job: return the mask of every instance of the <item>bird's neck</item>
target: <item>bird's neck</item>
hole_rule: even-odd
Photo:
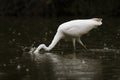
[[[33,52],[38,53],[40,51],[38,50],[44,49],[46,51],[50,51],[52,49],[50,47],[46,47],[46,45],[45,44],[41,44],[37,47],[39,48],[35,48],[37,49]]]

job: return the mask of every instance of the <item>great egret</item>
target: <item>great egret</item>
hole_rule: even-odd
[[[54,48],[55,45],[62,39],[68,38],[72,40],[74,49],[75,51],[75,42],[77,41],[85,48],[86,48],[84,44],[82,42],[80,38],[81,38],[81,36],[87,33],[91,30],[95,28],[98,28],[96,27],[102,25],[102,18],[93,18],[91,19],[81,19],[73,20],[66,22],[62,24],[58,27],[57,32],[54,37],[54,39],[53,39],[51,44],[50,44],[47,48],[45,44],[42,44],[38,46],[34,52],[35,53],[39,53],[39,50],[44,49],[45,51],[49,51]]]

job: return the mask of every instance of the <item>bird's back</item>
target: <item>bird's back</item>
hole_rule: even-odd
[[[59,26],[58,30],[62,31],[63,33],[67,35],[72,36],[78,37],[84,34],[89,33],[87,32],[94,28],[95,24],[95,20],[93,19],[82,19],[80,20],[72,20],[64,23]]]

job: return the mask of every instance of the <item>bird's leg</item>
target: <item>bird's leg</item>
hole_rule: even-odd
[[[75,45],[76,39],[74,38],[72,39],[74,51],[73,52],[73,59],[76,59],[76,55],[75,51],[76,49]]]
[[[72,40],[73,41],[73,45],[74,51],[76,50],[75,43],[76,41],[74,37]]]
[[[79,37],[77,40],[87,51],[87,48],[86,47],[80,39]]]

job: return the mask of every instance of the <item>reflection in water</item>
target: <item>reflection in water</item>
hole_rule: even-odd
[[[43,54],[31,55],[32,59],[32,66],[30,67],[31,73],[30,71],[30,76],[32,80],[57,80],[56,75],[55,77],[54,64],[58,62],[59,62],[58,57],[59,56],[54,55],[51,53],[45,53]]]
[[[9,72],[8,74],[3,74],[8,76],[4,76],[4,79],[2,79],[0,76],[0,80],[119,80],[120,79],[119,74],[120,76],[120,67],[119,60],[120,62],[119,55],[120,54],[112,53],[108,53],[94,52],[96,53],[90,52],[86,52],[88,53],[82,52],[76,52],[76,58],[73,58],[73,53],[67,52],[66,52],[63,54],[59,54],[59,56],[57,52],[53,52],[55,53],[45,53],[36,55],[32,54],[24,54],[22,59],[23,63],[22,61],[23,67],[22,65],[18,65],[21,66],[21,69]],[[17,68],[19,68],[18,66]],[[25,65],[27,66],[24,66]]]
[[[59,55],[50,53],[46,53],[42,54],[32,55],[32,61],[33,63],[30,69],[31,69],[31,71],[30,75],[32,79],[33,80],[99,80],[101,76],[101,68],[100,61],[96,59],[89,59],[87,58],[79,57],[79,59],[75,59],[71,58],[73,59],[63,57]],[[71,55],[70,53],[70,56],[74,55],[73,54]],[[69,56],[69,54],[67,55]]]

